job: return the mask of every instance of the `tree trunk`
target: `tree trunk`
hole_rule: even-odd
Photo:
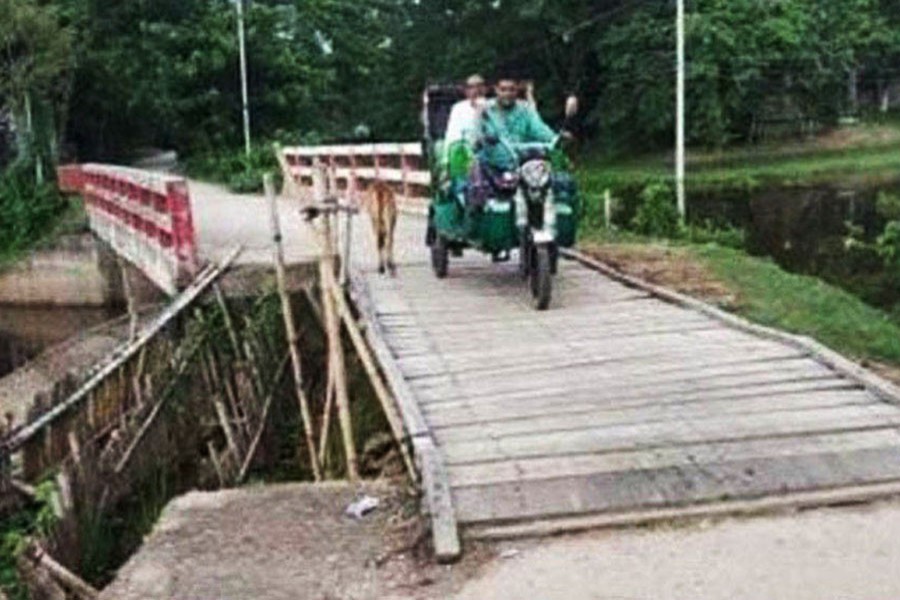
[[[847,82],[848,88],[848,110],[849,114],[854,116],[858,114],[859,103],[858,94],[858,69],[854,67],[848,70],[848,78]]]
[[[30,92],[25,92],[24,101],[28,146],[28,150],[35,163],[35,180],[38,185],[42,185],[44,181],[43,165],[35,135],[33,113],[31,98]]]

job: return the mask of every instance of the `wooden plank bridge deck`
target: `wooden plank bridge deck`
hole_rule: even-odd
[[[743,323],[703,306],[639,285],[627,286],[571,260],[562,263],[550,312],[538,313],[531,309],[525,284],[517,278],[514,265],[494,265],[475,253],[451,261],[450,277],[440,282],[430,272],[422,218],[404,215],[398,226],[399,277],[378,276],[371,266],[375,254],[368,225],[360,222],[354,233],[355,294],[369,325],[368,335],[392,387],[423,468],[423,483],[433,515],[437,542],[455,536],[457,523],[465,537],[546,533],[597,525],[639,523],[654,519],[863,500],[898,493],[900,483],[900,392],[819,346]],[[192,184],[192,193],[199,199],[198,222],[201,251],[240,242],[256,251],[252,258],[268,261],[264,199],[235,197]],[[289,201],[282,206],[291,260],[315,256],[315,246]],[[224,203],[242,217],[225,225],[217,216]],[[438,551],[448,557],[455,551],[453,540]]]
[[[790,505],[816,505],[897,493],[894,484],[900,481],[900,407],[890,403],[893,387],[864,373],[861,380],[848,362],[836,369],[807,347],[734,325],[708,314],[662,300],[642,289],[628,287],[574,261],[562,261],[550,311],[535,312],[514,264],[496,265],[474,255],[452,261],[449,278],[437,281],[426,262],[426,249],[409,251],[395,280],[367,271],[361,278],[374,326],[403,389],[406,416],[435,446],[450,497],[442,500],[466,536],[497,536],[549,532],[609,523],[637,523],[651,518]]]

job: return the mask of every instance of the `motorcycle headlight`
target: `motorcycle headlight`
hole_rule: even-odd
[[[541,159],[535,159],[525,163],[521,168],[522,179],[529,188],[544,188],[549,184],[551,175],[551,170],[549,162]]]

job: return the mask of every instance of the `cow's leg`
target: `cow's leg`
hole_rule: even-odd
[[[386,256],[388,234],[384,226],[381,222],[378,235],[378,245],[379,267],[379,273],[385,274],[387,265]]]
[[[378,271],[383,274],[385,272],[385,268],[383,262],[381,249],[383,244],[383,238],[381,222],[378,212],[378,208],[377,205],[372,207],[373,209],[370,214],[373,233],[375,240],[375,249],[378,260]]]
[[[395,276],[397,271],[394,255],[394,246],[397,217],[396,209],[390,211],[390,214],[386,229],[386,248],[388,269],[389,269],[392,276]]]

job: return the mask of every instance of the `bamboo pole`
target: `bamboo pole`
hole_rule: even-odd
[[[322,244],[322,253],[320,261],[320,276],[323,296],[322,301],[328,339],[329,361],[334,378],[335,397],[345,452],[348,480],[353,481],[359,480],[357,456],[353,435],[352,421],[350,412],[343,347],[341,338],[340,323],[335,304],[333,289],[336,285],[334,274],[334,241],[332,233],[332,221],[333,211],[327,210],[323,213]]]
[[[243,358],[231,315],[227,305],[226,300],[219,284],[215,283],[213,287],[217,302],[222,310],[224,321],[236,359],[240,360]]]
[[[271,388],[264,402],[264,406],[261,414],[259,427],[256,432],[245,456],[240,470],[236,480],[237,483],[241,483],[246,476],[264,432],[271,406],[278,388],[278,383],[281,379],[288,364],[289,355],[287,353],[279,366],[275,377],[272,382]]]
[[[417,476],[414,462],[407,446],[404,442],[405,432],[402,419],[393,402],[393,398],[382,380],[377,364],[343,295],[340,288],[331,284],[329,287],[339,314],[343,319],[346,329],[367,373],[387,419],[394,438],[400,449],[406,467],[411,477],[415,480]]]
[[[32,540],[28,545],[25,554],[35,567],[42,567],[57,581],[64,587],[75,593],[81,599],[93,600],[99,598],[99,592],[76,575],[50,557],[38,542]]]
[[[292,307],[287,289],[283,249],[273,179],[271,174],[265,174],[264,179],[265,194],[269,201],[270,219],[270,225],[274,243],[273,251],[278,291],[281,299],[282,309],[291,359],[295,389],[303,423],[305,440],[310,463],[315,481],[321,481],[322,477],[315,446],[312,418],[307,397],[303,388],[303,382],[301,358],[298,347],[298,337]]]
[[[331,420],[331,414],[335,396],[335,384],[330,361],[326,390],[326,396],[323,414],[323,422],[320,436],[319,451],[319,460],[324,466],[326,454]]]

